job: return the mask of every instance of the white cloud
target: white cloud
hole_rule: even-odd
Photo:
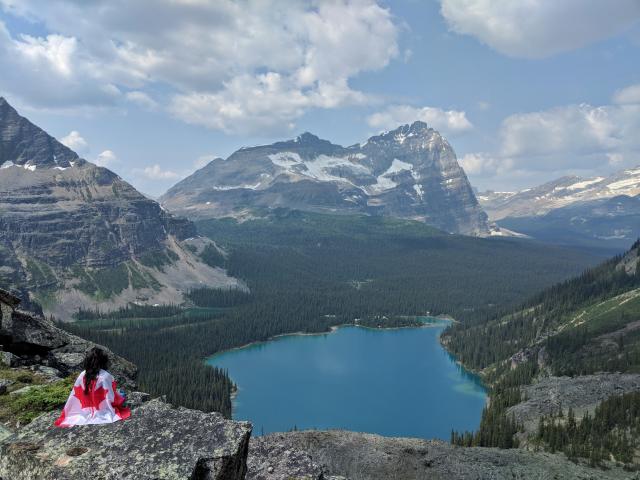
[[[77,130],[73,130],[66,136],[60,139],[61,143],[73,150],[81,156],[86,156],[90,151],[89,143],[85,140]],[[111,168],[120,162],[115,153],[111,150],[108,149],[101,152],[93,161],[93,163],[99,166],[107,168]]]
[[[165,170],[158,164],[154,164],[141,169],[134,169],[133,172],[135,174],[139,174],[151,180],[169,180],[176,179],[181,177],[181,175],[177,173],[170,170]]]
[[[513,162],[509,159],[502,158],[481,152],[475,153],[468,153],[464,155],[459,159],[459,163],[468,175],[479,176],[491,176],[509,171],[513,167]]]
[[[291,84],[291,79],[276,73],[269,73],[255,76],[246,75],[237,77],[225,85],[224,89],[216,93],[196,93],[176,95],[171,102],[170,109],[175,116],[186,122],[232,133],[262,132],[294,128],[294,120],[299,117],[309,108],[333,108],[349,104],[365,103],[366,98],[363,94],[351,90],[344,81],[334,85],[319,83],[315,89],[305,90],[297,88]]]
[[[640,3],[636,0],[497,0],[440,0],[442,13],[452,31],[460,34],[471,35],[499,52],[513,57],[540,58],[575,49],[614,35],[624,32],[640,20]]]
[[[48,106],[88,104],[106,104],[123,99],[150,107],[156,102],[170,105],[170,111],[183,120],[223,131],[246,132],[288,126],[310,108],[334,108],[365,101],[368,95],[350,88],[349,80],[363,72],[384,68],[398,53],[398,28],[389,10],[372,0],[248,0],[244,2],[221,0],[215,2],[159,0],[80,2],[68,0],[0,0],[0,6],[13,14],[41,24],[56,35],[46,37],[12,37],[4,27],[0,28],[1,70],[18,72],[10,78],[0,78],[0,86],[34,104]],[[157,92],[165,92],[162,98],[151,99],[145,90],[152,85]],[[42,73],[49,73],[45,88],[36,91],[35,86],[42,86]]]
[[[552,170],[561,167],[591,168],[606,163],[608,154],[640,150],[640,105],[615,105],[593,106],[585,104],[560,107],[544,111],[511,115],[504,120],[501,127],[501,156],[512,158],[518,163],[528,162],[529,168],[546,169]]]
[[[125,96],[127,100],[149,110],[153,110],[158,107],[158,103],[150,97],[147,93],[140,91],[131,91],[127,92]]]
[[[74,130],[64,137],[60,139],[60,142],[72,150],[81,155],[88,151],[89,146],[86,140],[82,137],[78,131]]]
[[[615,103],[620,104],[640,104],[640,84],[636,84],[627,87],[620,90],[615,93],[613,99]]]
[[[368,117],[367,121],[370,126],[379,129],[391,130],[396,128],[400,125],[409,124],[417,120],[424,121],[431,127],[441,131],[446,134],[453,134],[470,130],[473,126],[466,116],[465,111],[448,110],[432,107],[425,107],[419,108],[406,105],[391,106],[380,112],[376,112]]]
[[[95,164],[99,166],[108,168],[113,166],[113,165],[118,163],[119,161],[117,157],[113,151],[109,150],[104,150],[106,151],[101,152],[94,161]]]
[[[595,175],[610,170],[634,166],[640,163],[640,104],[614,104],[595,106],[586,104],[568,105],[536,112],[519,113],[509,116],[502,121],[498,134],[499,146],[494,152],[481,152],[467,153],[460,158],[460,163],[469,175],[478,179],[491,178],[504,182],[506,177],[519,182],[528,175],[532,178],[541,178],[545,175],[559,176],[565,174]],[[624,89],[617,93],[633,91]]]

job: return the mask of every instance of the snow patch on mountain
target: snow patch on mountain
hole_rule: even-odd
[[[584,179],[577,177],[564,177],[539,186],[513,193],[507,192],[495,192],[489,191],[478,194],[477,198],[489,216],[491,220],[497,220],[507,217],[537,216],[546,214],[550,211],[576,203],[610,198],[621,195],[632,197],[640,195],[640,168],[634,168],[615,173],[608,177],[599,176],[594,178]]]
[[[599,183],[603,180],[604,180],[604,177],[596,177],[596,178],[589,180],[581,181],[563,188],[567,190],[578,190],[583,189],[591,185]],[[562,187],[557,187],[560,188]]]

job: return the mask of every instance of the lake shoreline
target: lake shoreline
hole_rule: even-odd
[[[356,327],[374,331],[381,330],[388,331],[408,329],[416,329],[442,327],[442,324],[430,324],[428,321],[421,325],[413,325],[386,327],[382,326],[378,327],[373,327],[356,323],[346,323],[329,327],[329,331],[317,332],[295,332],[278,334],[270,337],[265,340],[258,340],[239,346],[219,351],[209,356],[205,357],[205,363],[212,366],[208,360],[220,355],[240,350],[254,346],[267,343],[280,338],[300,336],[309,336],[328,335],[335,332],[341,328],[348,327]],[[457,322],[453,317],[446,315],[430,316],[432,315],[426,315],[422,316],[405,316],[405,318],[432,318],[442,321]]]

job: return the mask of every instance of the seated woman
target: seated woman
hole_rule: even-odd
[[[55,421],[55,425],[61,427],[69,427],[75,425],[102,424],[111,423],[128,418],[131,414],[129,409],[123,406],[125,400],[118,391],[113,376],[106,370],[109,365],[109,359],[105,351],[97,347],[93,347],[87,352],[83,363],[84,371],[80,373],[59,418]]]

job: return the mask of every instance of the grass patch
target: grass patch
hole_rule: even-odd
[[[59,409],[65,404],[75,380],[72,376],[67,378],[50,384],[35,387],[21,395],[7,395],[0,398],[0,411],[4,410],[10,412],[12,416],[22,424],[30,423],[34,419],[43,413]]]
[[[179,259],[179,256],[174,252],[170,250],[166,250],[162,251],[152,251],[146,252],[137,259],[141,264],[150,268],[154,268],[160,271],[164,271],[164,267],[173,263]]]
[[[107,299],[120,293],[129,286],[129,270],[125,264],[122,263],[117,266],[93,270],[89,270],[78,267],[73,268],[73,273],[79,280],[76,288],[85,293],[98,299]]]
[[[61,408],[66,402],[76,377],[69,377],[50,384],[44,384],[43,378],[36,373],[28,370],[0,368],[0,378],[10,380],[15,383],[9,387],[10,392],[25,387],[33,387],[22,395],[0,395],[0,422],[4,423],[9,422],[14,424],[18,422],[23,425],[30,422],[43,413]]]
[[[127,262],[128,269],[131,275],[130,279],[132,288],[137,289],[147,288],[151,288],[157,291],[161,290],[161,285],[150,272],[141,270],[137,265],[132,262]]]

